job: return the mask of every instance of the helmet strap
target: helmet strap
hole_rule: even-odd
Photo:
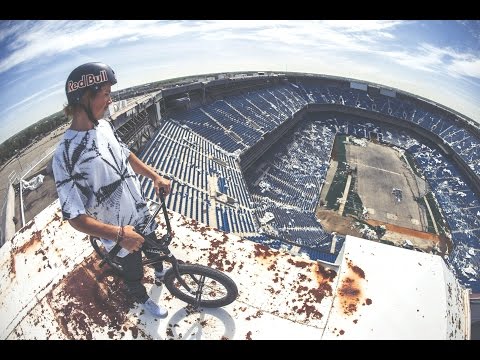
[[[94,125],[94,127],[98,125],[98,120],[96,120],[92,113],[90,105],[90,101],[89,100],[88,107],[86,106],[82,103],[80,103],[81,106],[87,115],[87,116],[89,119]]]

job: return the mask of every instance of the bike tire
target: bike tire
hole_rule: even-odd
[[[205,266],[197,264],[178,264],[178,270],[183,280],[196,291],[197,289],[194,284],[201,276],[205,276],[205,284],[203,288],[201,300],[197,303],[196,294],[189,293],[180,283],[177,278],[175,272],[172,268],[168,270],[164,277],[164,284],[172,295],[189,304],[196,305],[206,308],[215,308],[225,306],[235,301],[238,295],[238,290],[236,284],[230,277],[218,270]],[[220,297],[210,299],[214,295]]]
[[[99,238],[94,237],[90,237],[90,241],[94,249],[98,256],[108,264],[117,274],[122,275],[123,273],[123,269],[121,265],[115,261],[111,259],[111,258],[103,245],[103,244]]]

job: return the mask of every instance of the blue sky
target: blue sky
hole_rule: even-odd
[[[78,65],[92,61],[101,61],[109,64],[116,72],[118,81],[113,90],[174,77],[215,72],[255,70],[262,71],[293,71],[343,76],[374,82],[404,90],[439,102],[480,122],[480,21],[437,20],[379,21],[276,21],[270,20],[190,21],[115,21],[71,21],[10,21],[0,21],[0,143],[44,117],[61,110],[66,101],[64,85],[69,73]]]

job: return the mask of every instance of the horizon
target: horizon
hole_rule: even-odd
[[[288,21],[256,20],[206,21],[115,21],[37,21],[22,20],[18,21],[0,21],[0,47],[3,55],[0,59],[0,144],[29,126],[62,110],[66,100],[64,85],[69,73],[80,64],[92,61],[101,61],[110,65],[117,75],[118,83],[112,87],[112,92],[144,84],[181,77],[215,73],[247,71],[297,72],[346,77],[390,87],[432,100],[480,123],[480,21],[443,20],[373,21]]]

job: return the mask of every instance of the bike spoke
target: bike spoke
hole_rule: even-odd
[[[188,289],[182,286],[179,281],[176,281],[176,287],[180,290],[186,293],[194,295],[197,302],[199,302],[202,300],[215,300],[221,298],[227,294],[227,290],[219,283],[215,280],[204,276],[196,276],[192,274],[184,274],[182,278],[188,286]]]
[[[203,276],[200,278],[200,282],[198,283],[198,287],[196,293],[196,305],[200,304],[202,292],[204,283],[205,283],[205,276]]]
[[[199,306],[208,308],[221,307],[229,304],[235,300],[238,294],[237,288],[234,282],[228,276],[217,270],[197,264],[191,265],[180,265],[178,272],[174,271],[167,272],[165,279],[165,284],[170,292],[175,296],[188,303],[197,307]]]

